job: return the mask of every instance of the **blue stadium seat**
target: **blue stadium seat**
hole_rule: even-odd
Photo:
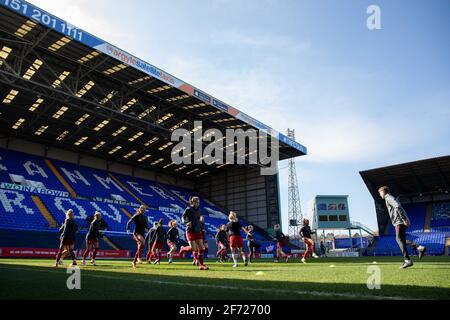
[[[446,232],[446,231],[450,230],[450,202],[440,202],[438,203],[434,203],[432,206],[431,229],[437,230],[438,227],[440,231],[442,231]]]
[[[180,187],[171,185],[163,184],[158,184],[173,194],[180,199],[187,205],[188,201],[191,196],[196,196],[200,198],[200,207],[202,214],[221,219],[227,219],[227,214],[221,209],[206,199],[202,197],[199,193],[195,192],[195,191]]]
[[[16,175],[21,176],[28,180],[40,182],[44,185],[46,189],[63,191],[67,191],[61,183],[53,173],[45,162],[44,158],[19,152],[4,149],[0,147],[0,168],[6,169],[7,174],[2,174],[1,178],[1,182],[13,183],[9,175]]]
[[[44,158],[4,149],[0,149],[0,170],[4,182],[10,174],[22,176],[26,179],[42,183],[43,188],[62,191],[67,195],[55,195],[36,193],[59,226],[63,223],[65,218],[65,212],[69,209],[73,209],[81,233],[85,232],[88,227],[87,218],[92,216],[96,211],[100,211],[112,232],[111,237],[121,243],[134,244],[130,235],[113,233],[126,231],[126,224],[129,218],[122,209],[133,215],[140,203],[125,188],[129,190],[151,207],[147,213],[150,226],[161,218],[166,226],[171,219],[178,222],[181,239],[185,239],[185,226],[182,221],[182,214],[187,206],[188,198],[193,195],[201,197],[201,213],[205,216],[206,234],[208,239],[212,241],[220,225],[228,223],[227,214],[221,209],[194,191],[181,187],[168,185],[133,177],[117,174],[112,174],[120,183],[116,182],[106,171],[85,167],[57,160],[50,160],[53,165],[74,190],[79,198],[68,197],[68,192],[44,160]],[[36,230],[48,230],[49,226],[47,221],[33,202],[30,192],[0,189],[0,228]],[[261,229],[255,227],[255,239],[268,246],[272,244],[272,237]],[[118,195],[126,201],[123,202],[115,201],[113,195]],[[247,226],[248,222],[242,220],[242,225]]]
[[[37,229],[48,229],[48,223],[36,207],[29,194],[17,191],[0,189],[0,228],[19,229],[28,229],[32,230]]]
[[[434,255],[443,255],[445,248],[445,243],[446,235],[443,233],[415,233],[413,234],[408,234],[407,237],[408,240],[412,240],[419,245],[423,245],[427,247],[427,254]],[[401,255],[401,252],[396,241],[395,236],[384,236],[379,238],[374,249],[374,255]]]
[[[59,224],[63,223],[65,219],[65,212],[69,209],[73,209],[76,221],[80,228],[87,229],[88,225],[87,219],[93,215],[97,211],[101,212],[105,221],[106,221],[109,227],[109,230],[123,232],[126,230],[126,222],[128,219],[126,215],[120,210],[120,205],[108,204],[101,202],[96,202],[92,200],[87,200],[59,197],[54,197],[45,195],[41,195],[40,198],[50,212]]]
[[[93,199],[99,198],[106,199],[113,199],[112,195],[118,195],[128,202],[136,202],[136,199],[134,198],[109,176],[107,172],[101,170],[90,168],[52,159],[51,161],[78,195],[82,197]]]
[[[182,201],[162,188],[155,182],[134,177],[127,176],[118,174],[113,175],[123,184],[134,194],[152,208],[161,211],[182,213],[187,205]]]
[[[409,204],[404,204],[403,207],[407,213],[409,218],[411,222],[411,225],[407,232],[423,232],[424,230],[425,219],[427,211],[427,203],[413,203]],[[395,230],[391,223],[389,230],[388,235],[395,235]]]

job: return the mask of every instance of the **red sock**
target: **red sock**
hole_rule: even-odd
[[[92,256],[92,259],[95,260],[98,252],[100,250],[97,248],[95,248]]]
[[[56,260],[58,263],[61,258],[63,250],[60,248],[58,251],[57,255],[56,256]]]
[[[84,259],[82,260],[86,260],[86,259],[88,255],[89,251],[90,250],[86,249],[83,254],[82,258]]]
[[[309,248],[307,248],[304,253],[303,255],[303,259],[304,257],[306,259],[308,255]]]
[[[136,263],[139,257],[140,259],[142,252],[142,247],[139,243],[137,249],[135,256],[133,260],[133,263]]]
[[[193,252],[193,257],[194,261],[198,261],[199,256],[198,251],[194,251],[196,252]]]
[[[204,253],[205,251],[203,250],[202,249],[198,255],[198,259],[200,263],[201,266],[204,266]]]
[[[77,260],[76,259],[76,257],[73,249],[69,249],[69,253],[73,261]]]
[[[160,262],[162,257],[162,253],[160,252],[158,255],[158,261]]]
[[[139,259],[141,258],[143,249],[143,245],[141,243],[140,245],[139,243],[138,248],[137,254]]]

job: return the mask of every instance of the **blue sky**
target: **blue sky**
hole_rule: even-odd
[[[309,148],[309,156],[297,159],[302,209],[306,212],[308,200],[317,194],[349,194],[351,218],[376,229],[376,220],[373,202],[358,172],[375,167],[450,154],[450,1],[408,1],[349,0],[338,1],[196,0],[149,1],[73,0],[32,0],[31,2],[167,71],[240,109],[280,131],[285,131],[287,127],[296,129],[297,140]],[[369,31],[366,26],[367,7],[372,4],[380,6],[382,29]],[[287,220],[287,164],[280,163],[283,220]]]

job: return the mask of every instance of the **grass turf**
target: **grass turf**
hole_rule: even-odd
[[[52,268],[53,260],[7,259],[0,259],[0,299],[187,299],[372,299],[450,299],[450,257],[425,257],[423,261],[417,261],[412,269],[398,270],[402,260],[398,257],[365,257],[363,258],[347,258],[310,260],[305,266],[297,261],[277,264],[269,261],[258,261],[245,268],[242,263],[238,269],[233,269],[230,264],[219,264],[209,260],[210,271],[200,271],[193,267],[188,260],[180,260],[169,266],[166,261],[159,265],[138,265],[137,269],[133,270],[129,261],[99,260],[96,267],[91,266],[81,267],[81,290],[67,290],[66,282],[70,275],[66,273],[67,260],[64,267]],[[369,275],[367,268],[372,265],[379,266],[381,273],[381,290],[369,290],[366,285]]]

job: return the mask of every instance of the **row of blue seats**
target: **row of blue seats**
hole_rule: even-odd
[[[1,182],[7,182],[12,183],[13,181],[11,175],[21,176],[28,180],[39,182],[47,189],[64,191],[66,189],[53,173],[45,162],[44,158],[19,152],[17,152],[0,148],[0,162]]]
[[[52,163],[74,190],[80,198],[59,197],[38,194],[42,200],[59,224],[64,220],[64,212],[69,208],[74,208],[79,222],[82,227],[87,227],[85,219],[96,211],[101,211],[113,231],[124,231],[127,218],[120,208],[124,208],[133,214],[139,202],[123,188],[128,189],[151,207],[149,218],[151,223],[162,218],[166,222],[171,219],[179,221],[181,231],[184,231],[180,218],[183,211],[187,204],[188,198],[192,195],[200,196],[197,192],[183,188],[118,174],[113,174],[117,181],[105,171],[81,166],[57,160],[51,160]],[[0,148],[0,170],[4,173],[1,177],[2,182],[13,182],[12,175],[21,176],[27,180],[40,183],[43,188],[67,192],[43,158],[23,153]],[[11,207],[11,203],[16,203],[15,208],[18,214],[14,217],[0,214],[0,225],[6,226],[23,227],[31,229],[48,228],[47,222],[39,213],[28,193],[16,191],[4,191],[3,207]],[[227,223],[226,214],[219,208],[202,197],[201,202],[201,210],[206,219],[208,234],[212,236],[220,225]],[[112,199],[114,194],[119,196],[127,204],[107,204],[102,199]],[[270,238],[263,230],[257,230],[256,235],[257,239],[266,240]],[[14,210],[10,208],[6,211]]]
[[[414,241],[418,245],[423,245],[427,247],[427,253],[433,255],[443,255],[445,248],[445,243],[446,237],[445,233],[417,233],[413,234],[408,234],[406,239]],[[397,243],[395,236],[384,236],[378,238],[375,246],[373,249],[374,255],[400,255],[401,252]]]
[[[162,184],[156,182],[118,174],[113,175],[120,181],[118,182],[106,171],[81,166],[58,160],[51,160],[51,162],[79,197],[97,200],[104,199],[117,199],[132,203],[138,202],[125,188],[129,190],[152,208],[161,211],[179,211],[184,209],[190,196],[199,194],[191,190],[179,187]],[[0,148],[0,168],[3,173],[1,177],[2,182],[13,182],[13,175],[20,176],[29,181],[37,182],[42,185],[44,189],[67,191],[52,171],[43,158],[23,153]],[[226,213],[202,197],[201,202],[201,208],[204,215],[226,219]]]
[[[411,204],[404,204],[403,206],[408,215],[411,222],[411,225],[407,232],[424,232],[424,227],[428,203],[413,203]],[[395,228],[390,224],[388,235],[395,235]]]
[[[101,212],[105,221],[108,225],[110,231],[121,232],[126,232],[126,224],[129,218],[122,209],[124,209],[130,213],[134,213],[138,205],[132,206],[113,204],[90,200],[69,198],[70,197],[56,197],[48,195],[37,195],[59,225],[63,223],[65,219],[65,212],[69,209],[74,209],[75,217],[80,229],[88,229],[88,219],[97,211]],[[18,191],[0,189],[0,227],[4,228],[41,229],[49,229],[48,222],[42,215],[31,198],[31,194]],[[161,218],[166,226],[170,220],[175,220],[178,222],[181,239],[185,239],[185,226],[181,220],[183,210],[176,212],[165,212],[151,209],[146,212],[150,226]],[[205,216],[205,224],[208,238],[213,238],[221,225],[227,222],[222,219]],[[266,235],[257,232],[254,237],[259,241],[267,241]],[[244,227],[249,224],[243,222]]]
[[[431,227],[433,228],[450,227],[450,202],[438,202],[440,203],[436,203],[432,204],[432,210]]]
[[[30,194],[28,194],[10,190],[6,190],[0,189],[0,228],[18,228],[34,230],[35,229],[48,229],[49,225],[47,221],[38,210],[33,201]]]

